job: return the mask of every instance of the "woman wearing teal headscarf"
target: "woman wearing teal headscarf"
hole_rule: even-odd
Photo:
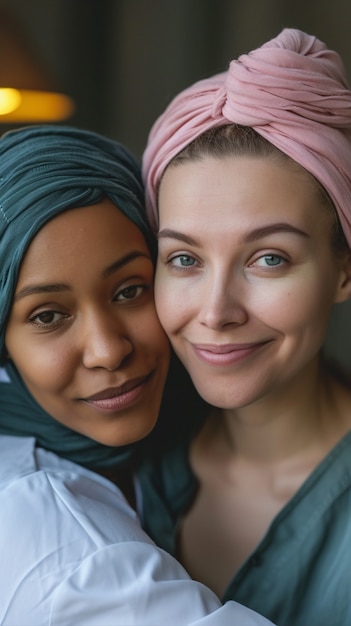
[[[118,487],[136,448],[131,444],[151,432],[156,421],[168,368],[169,347],[154,311],[153,294],[154,245],[143,215],[143,193],[137,165],[123,146],[90,132],[64,127],[41,126],[10,132],[0,140],[0,354],[3,365],[0,370],[0,534],[1,586],[0,621],[3,625],[80,624],[102,626],[106,624],[192,624],[268,625],[266,620],[232,601],[222,607],[213,593],[191,579],[174,559],[155,546],[140,527],[137,516]]]

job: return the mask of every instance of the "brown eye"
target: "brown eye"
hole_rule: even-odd
[[[36,316],[36,320],[42,323],[43,324],[49,324],[53,322],[55,317],[55,313],[52,311],[46,311]]]
[[[63,318],[68,317],[62,313],[52,310],[47,310],[36,314],[31,317],[29,321],[34,325],[45,328],[46,327],[51,327],[55,326],[61,322]]]
[[[146,287],[146,285],[131,285],[129,286],[124,288],[120,291],[119,291],[115,299],[118,300],[132,300],[137,298],[145,291]]]

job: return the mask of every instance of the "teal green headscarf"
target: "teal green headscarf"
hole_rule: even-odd
[[[154,239],[144,215],[144,197],[138,164],[125,147],[116,142],[89,131],[62,126],[43,125],[24,128],[9,132],[0,139],[0,360],[5,363],[4,335],[21,262],[26,251],[33,238],[42,226],[56,215],[71,208],[93,205],[106,196],[142,231],[154,258],[156,249]],[[112,467],[129,458],[135,446],[127,446],[120,448],[105,446],[73,431],[57,422],[40,407],[28,392],[13,364],[7,363],[5,367],[11,382],[0,382],[0,434],[35,437],[39,445],[71,460],[96,470]]]

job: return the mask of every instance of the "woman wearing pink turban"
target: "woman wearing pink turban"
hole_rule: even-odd
[[[145,506],[145,527],[158,544],[177,555],[193,577],[209,585],[225,600],[232,598],[258,611],[280,626],[345,626],[351,623],[350,575],[351,549],[351,389],[330,366],[321,352],[332,308],[351,298],[351,95],[340,56],[316,38],[294,29],[284,29],[275,39],[231,62],[227,72],[202,80],[178,95],[154,124],[143,159],[149,218],[159,237],[159,254],[156,278],[156,303],[161,322],[200,395],[210,405],[208,420],[180,446],[153,460],[142,472]]]

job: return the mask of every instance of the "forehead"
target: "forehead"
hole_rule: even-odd
[[[24,256],[20,269],[19,280],[26,274],[37,274],[54,270],[55,272],[64,271],[75,273],[81,266],[98,267],[128,253],[131,249],[137,249],[147,253],[147,246],[142,234],[133,222],[132,222],[108,200],[104,200],[98,204],[86,207],[70,209],[60,214],[43,226],[33,239]]]
[[[227,177],[231,178],[236,172],[245,172],[245,176],[249,177],[254,176],[261,171],[280,181],[285,184],[298,180],[304,183],[305,187],[311,192],[319,190],[319,185],[312,175],[299,164],[291,159],[277,152],[270,155],[239,155],[235,154],[213,155],[207,154],[172,163],[167,167],[160,182],[160,193],[169,179],[182,178],[187,179],[190,177],[195,178],[196,174],[199,178],[202,174],[207,177],[210,184],[217,180],[222,180]]]
[[[262,157],[227,156],[222,158],[207,156],[199,160],[190,161],[168,168],[161,182],[159,197],[160,217],[165,213],[169,216],[188,213],[189,217],[197,210],[207,210],[211,207],[218,217],[222,210],[228,208],[233,214],[238,209],[243,215],[255,205],[261,214],[268,213],[272,210],[284,210],[289,208],[312,214],[313,210],[319,211],[322,203],[322,197],[313,178],[301,167],[284,160]]]

